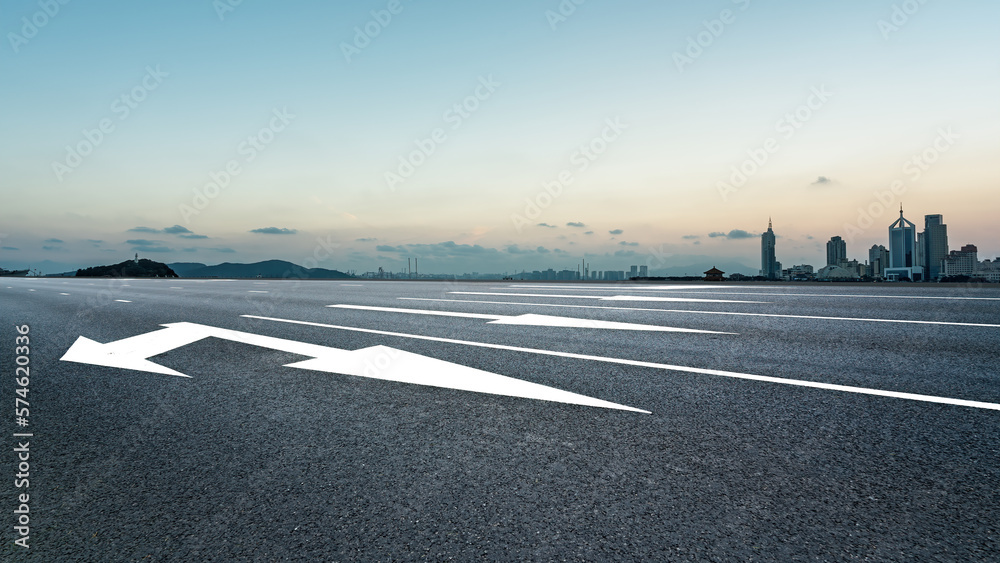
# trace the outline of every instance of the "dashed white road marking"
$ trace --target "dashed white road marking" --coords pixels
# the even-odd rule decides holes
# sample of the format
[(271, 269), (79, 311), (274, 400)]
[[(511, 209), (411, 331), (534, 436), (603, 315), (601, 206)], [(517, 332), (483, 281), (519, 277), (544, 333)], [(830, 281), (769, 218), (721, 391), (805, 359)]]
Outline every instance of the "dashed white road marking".
[(118, 299), (114, 300), (117, 302), (127, 303), (131, 303), (133, 301)]
[(804, 319), (846, 321), (876, 322), (914, 324), (945, 325), (979, 327), (1000, 328), (1000, 324), (915, 320), (818, 316), (779, 314), (755, 313), (666, 309), (650, 308), (579, 305), (517, 302), (468, 300), (399, 297), (400, 300), (435, 301), (508, 305), (520, 305), (538, 307), (576, 308), (636, 311), (645, 311), (669, 313), (722, 315)]
[(650, 331), (663, 332), (676, 332), (714, 334), (735, 334), (713, 331), (662, 326), (567, 317), (532, 314), (512, 316), (414, 309), (338, 304), (326, 306), (334, 308), (441, 316), (480, 319), (487, 319), (492, 324), (559, 327)]
[(246, 292), (253, 293), (269, 293), (268, 291), (260, 290), (249, 290)]
[(67, 293), (62, 293), (61, 291), (60, 295), (68, 296), (71, 294)]
[(752, 374), (665, 364), (626, 359), (520, 347), (421, 335), (334, 325), (314, 322), (249, 315), (241, 315), (241, 317), (311, 326), (439, 342), (544, 355), (611, 363), (725, 377), (812, 388), (919, 401), (1000, 411), (1000, 404), (867, 388), (801, 380), (756, 375)]

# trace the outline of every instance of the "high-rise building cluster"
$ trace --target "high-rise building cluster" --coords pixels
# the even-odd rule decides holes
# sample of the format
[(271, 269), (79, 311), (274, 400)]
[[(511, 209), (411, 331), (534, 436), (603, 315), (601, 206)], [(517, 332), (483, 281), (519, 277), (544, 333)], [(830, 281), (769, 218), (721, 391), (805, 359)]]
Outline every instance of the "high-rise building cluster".
[(890, 281), (935, 281), (960, 276), (992, 282), (1000, 282), (1000, 259), (979, 261), (977, 247), (970, 243), (957, 250), (949, 250), (946, 224), (941, 214), (925, 215), (924, 230), (919, 233), (915, 224), (904, 217), (901, 205), (899, 218), (890, 225), (888, 231), (888, 246), (874, 244), (868, 251), (868, 258), (864, 263), (848, 259), (846, 241), (839, 236), (832, 237), (826, 244), (826, 265), (815, 273), (811, 265), (799, 265), (783, 270), (775, 255), (775, 236), (770, 218), (767, 231), (761, 235), (761, 276), (770, 280), (837, 280), (880, 279)]

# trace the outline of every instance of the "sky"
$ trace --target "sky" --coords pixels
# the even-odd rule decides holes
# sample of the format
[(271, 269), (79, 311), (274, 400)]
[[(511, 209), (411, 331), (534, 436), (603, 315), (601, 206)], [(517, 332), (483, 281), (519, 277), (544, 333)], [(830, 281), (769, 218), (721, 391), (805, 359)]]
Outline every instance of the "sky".
[(422, 273), (503, 272), (574, 268), (584, 259), (595, 270), (625, 270), (634, 263), (660, 268), (712, 261), (745, 264), (750, 274), (760, 267), (760, 234), (772, 219), (782, 264), (825, 264), (825, 242), (835, 235), (848, 240), (848, 257), (864, 261), (872, 244), (887, 244), (887, 229), (902, 209), (921, 228), (924, 214), (943, 214), (951, 249), (976, 243), (982, 259), (1000, 256), (998, 176), (1000, 149), (1000, 3), (990, 0), (719, 0), (691, 2), (579, 0), (280, 2), (253, 0), (146, 1), (1, 0), (0, 91), (0, 266), (54, 272), (142, 257), (164, 262), (252, 262), (271, 258), (344, 271), (400, 270), (415, 257)]

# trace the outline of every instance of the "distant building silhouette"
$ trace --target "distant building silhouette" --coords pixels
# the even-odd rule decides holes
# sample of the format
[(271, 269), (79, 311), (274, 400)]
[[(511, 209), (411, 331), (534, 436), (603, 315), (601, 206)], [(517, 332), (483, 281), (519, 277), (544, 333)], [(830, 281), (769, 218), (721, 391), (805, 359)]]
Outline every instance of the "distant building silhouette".
[(826, 265), (840, 266), (841, 262), (847, 259), (846, 242), (839, 236), (834, 236), (826, 243), (827, 259)]
[(869, 275), (874, 278), (885, 278), (885, 268), (889, 265), (889, 251), (884, 245), (873, 245), (869, 250)]
[(723, 274), (725, 273), (713, 266), (714, 267), (704, 272), (705, 276), (704, 281), (724, 281)]
[(772, 223), (770, 217), (767, 231), (761, 235), (761, 276), (769, 280), (775, 280), (780, 278), (781, 272), (780, 263), (777, 262), (775, 254), (775, 235), (772, 229)]
[(972, 277), (980, 268), (980, 264), (978, 260), (978, 249), (975, 245), (969, 244), (962, 247), (957, 251), (951, 251), (948, 257), (942, 260), (942, 276), (957, 276), (959, 275)]

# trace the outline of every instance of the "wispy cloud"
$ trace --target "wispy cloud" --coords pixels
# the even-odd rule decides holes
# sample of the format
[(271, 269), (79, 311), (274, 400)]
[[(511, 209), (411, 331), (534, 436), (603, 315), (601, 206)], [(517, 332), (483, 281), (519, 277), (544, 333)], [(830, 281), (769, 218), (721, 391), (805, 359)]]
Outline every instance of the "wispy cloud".
[(554, 225), (552, 225), (545, 223), (538, 223), (537, 225), (538, 227), (551, 228), (558, 228)]
[(374, 242), (378, 240), (377, 238), (371, 237), (368, 237), (364, 238), (359, 238), (355, 239), (355, 242)]
[(127, 231), (130, 232), (134, 232), (154, 234), (171, 234), (180, 236), (181, 238), (194, 239), (206, 239), (210, 237), (194, 233), (186, 227), (179, 225), (175, 225), (163, 229), (159, 229), (143, 226), (135, 227)]
[(755, 238), (760, 236), (759, 234), (755, 234), (741, 229), (734, 229), (727, 233), (721, 232), (713, 232), (708, 234), (709, 237), (714, 238), (724, 238), (733, 240)]
[(818, 185), (829, 184), (833, 182), (831, 179), (825, 176), (819, 176), (816, 181), (812, 182), (811, 185)]
[(609, 231), (609, 234), (615, 235), (619, 235), (623, 234), (624, 230), (622, 229), (614, 229)]
[(580, 228), (585, 228), (586, 226), (584, 223), (580, 222), (570, 222), (566, 223), (566, 226)]
[(298, 231), (295, 229), (282, 228), (274, 227), (268, 227), (264, 228), (253, 229), (248, 232), (253, 233), (275, 235), (287, 235), (296, 234)]
[(60, 239), (56, 238), (50, 238), (45, 240), (42, 242), (49, 243), (64, 243), (64, 241)]

